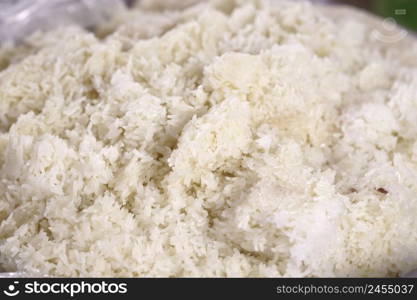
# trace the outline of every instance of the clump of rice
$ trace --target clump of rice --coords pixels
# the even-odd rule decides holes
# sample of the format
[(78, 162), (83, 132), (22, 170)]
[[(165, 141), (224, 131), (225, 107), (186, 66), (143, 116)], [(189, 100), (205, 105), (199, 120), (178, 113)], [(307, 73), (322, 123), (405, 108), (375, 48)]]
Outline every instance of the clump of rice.
[(171, 1), (169, 10), (160, 10), (161, 0), (154, 8), (149, 0), (120, 16), (102, 31), (102, 39), (80, 28), (68, 28), (32, 36), (22, 47), (2, 49), (0, 80), (0, 265), (4, 270), (39, 275), (74, 276), (380, 276), (403, 274), (417, 265), (417, 45), (409, 38), (393, 44), (378, 40), (372, 33), (378, 21), (353, 10), (320, 8), (307, 3), (280, 1), (228, 1), (201, 2), (186, 9), (176, 10)]

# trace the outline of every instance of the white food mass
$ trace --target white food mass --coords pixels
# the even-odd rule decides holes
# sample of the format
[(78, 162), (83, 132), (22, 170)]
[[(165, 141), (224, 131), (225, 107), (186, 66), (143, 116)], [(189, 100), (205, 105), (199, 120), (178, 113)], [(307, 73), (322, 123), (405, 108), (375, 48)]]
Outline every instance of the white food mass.
[(382, 22), (353, 9), (320, 7), (313, 4), (279, 0), (263, 1), (202, 1), (186, 8), (174, 6), (182, 1), (162, 1), (140, 1), (136, 7), (119, 15), (96, 34), (77, 27), (69, 27), (33, 35), (24, 43), (15, 47), (4, 45), (0, 52), (0, 263), (2, 271), (20, 271), (30, 275), (77, 276), (263, 277), (288, 276), (397, 276), (417, 267), (417, 43), (409, 37), (395, 43), (378, 39), (372, 34)]

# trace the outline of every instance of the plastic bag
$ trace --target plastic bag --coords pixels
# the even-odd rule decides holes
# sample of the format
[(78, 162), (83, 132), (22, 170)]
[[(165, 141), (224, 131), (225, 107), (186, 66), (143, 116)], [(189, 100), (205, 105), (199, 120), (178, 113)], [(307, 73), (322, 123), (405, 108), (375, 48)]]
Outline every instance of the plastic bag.
[(97, 25), (106, 21), (118, 10), (124, 8), (124, 1), (120, 0), (23, 0), (4, 0), (0, 2), (0, 43), (5, 43), (7, 42), (16, 43), (20, 41), (28, 35), (38, 30), (45, 30), (71, 24), (77, 24), (83, 27), (92, 28)]

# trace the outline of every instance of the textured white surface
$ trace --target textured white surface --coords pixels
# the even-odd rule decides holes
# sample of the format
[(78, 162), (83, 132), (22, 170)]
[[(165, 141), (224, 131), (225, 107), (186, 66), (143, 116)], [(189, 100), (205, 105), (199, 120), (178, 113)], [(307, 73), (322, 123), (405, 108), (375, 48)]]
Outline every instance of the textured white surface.
[(158, 12), (149, 3), (123, 15), (113, 24), (115, 31), (102, 40), (83, 30), (72, 28), (33, 37), (22, 47), (1, 49), (0, 99), (0, 264), (7, 272), (16, 270), (38, 275), (91, 276), (379, 276), (404, 274), (417, 266), (417, 196), (417, 116), (416, 43), (388, 45), (372, 39), (372, 25), (351, 10), (348, 18), (336, 17), (310, 5), (283, 1), (212, 1), (181, 11)]

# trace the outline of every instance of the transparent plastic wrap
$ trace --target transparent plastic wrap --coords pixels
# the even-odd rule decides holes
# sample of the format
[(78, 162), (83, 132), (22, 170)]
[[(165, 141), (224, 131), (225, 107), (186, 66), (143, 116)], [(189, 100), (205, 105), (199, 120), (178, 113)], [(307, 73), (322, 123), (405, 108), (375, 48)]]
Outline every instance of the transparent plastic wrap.
[(106, 21), (118, 10), (122, 9), (127, 1), (117, 0), (15, 0), (4, 0), (0, 2), (0, 43), (17, 43), (30, 34), (38, 30), (47, 30), (62, 26), (73, 24), (77, 24), (86, 28), (91, 28)]

